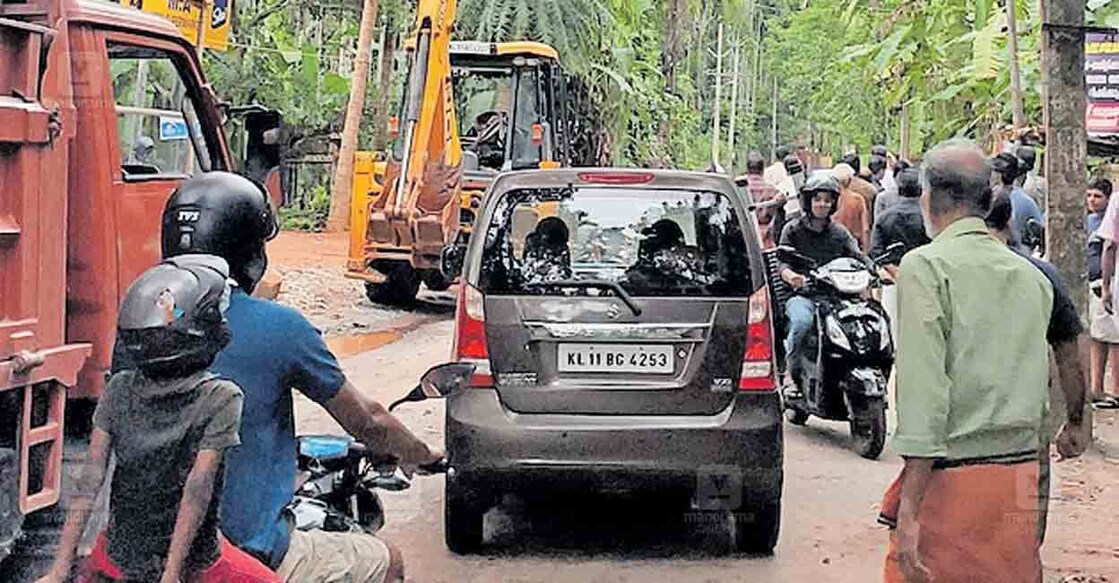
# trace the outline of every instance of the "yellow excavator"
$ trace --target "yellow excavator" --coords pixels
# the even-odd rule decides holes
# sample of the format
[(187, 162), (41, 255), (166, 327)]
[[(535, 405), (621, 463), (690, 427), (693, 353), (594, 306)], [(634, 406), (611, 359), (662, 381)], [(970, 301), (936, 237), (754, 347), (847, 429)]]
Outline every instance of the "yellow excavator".
[(352, 192), (351, 231), (347, 276), (364, 281), (369, 300), (384, 305), (406, 305), (414, 301), (421, 282), (434, 291), (442, 291), (453, 283), (438, 269), (444, 247), (466, 245), (484, 188), (499, 172), (535, 168), (551, 168), (569, 165), (571, 155), (565, 78), (555, 48), (537, 42), (452, 42), (450, 38), (455, 14), (455, 0), (420, 0), (414, 30), (405, 45), (408, 67), (400, 114), (389, 121), (390, 149), (381, 163), (373, 152), (360, 152), (356, 159)]

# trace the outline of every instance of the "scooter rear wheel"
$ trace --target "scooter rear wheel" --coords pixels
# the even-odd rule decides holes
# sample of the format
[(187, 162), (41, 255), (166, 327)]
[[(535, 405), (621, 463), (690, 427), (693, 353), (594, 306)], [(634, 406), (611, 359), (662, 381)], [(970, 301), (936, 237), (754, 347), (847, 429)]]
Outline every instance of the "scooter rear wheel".
[(863, 403), (861, 407), (856, 411), (850, 425), (855, 450), (861, 457), (873, 460), (879, 457), (884, 447), (886, 435), (886, 403), (881, 400), (871, 400)]

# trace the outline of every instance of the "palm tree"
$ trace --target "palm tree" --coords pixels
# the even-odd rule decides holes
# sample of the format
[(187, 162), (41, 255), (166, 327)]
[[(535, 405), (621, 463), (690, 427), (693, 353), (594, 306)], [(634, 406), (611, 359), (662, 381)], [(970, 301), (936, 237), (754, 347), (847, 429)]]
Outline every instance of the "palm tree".
[(569, 67), (578, 70), (591, 61), (598, 50), (597, 35), (601, 33), (604, 24), (611, 22), (610, 0), (460, 0), (458, 7), (458, 28), (462, 39), (490, 41), (532, 40), (549, 43), (557, 49)]

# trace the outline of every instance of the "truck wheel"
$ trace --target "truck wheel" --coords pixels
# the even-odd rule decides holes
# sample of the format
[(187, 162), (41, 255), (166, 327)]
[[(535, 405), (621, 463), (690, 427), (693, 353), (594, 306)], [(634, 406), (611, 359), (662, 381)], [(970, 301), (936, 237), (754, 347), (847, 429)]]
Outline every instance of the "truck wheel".
[(374, 303), (390, 306), (408, 306), (414, 302), (420, 286), (420, 279), (415, 271), (411, 266), (404, 263), (395, 263), (377, 268), (388, 277), (385, 282), (380, 284), (366, 283), (366, 294), (368, 299)]
[(436, 292), (446, 291), (452, 285), (453, 281), (445, 276), (440, 270), (426, 270), (423, 275), (423, 284), (430, 290)]
[(779, 499), (770, 501), (759, 501), (750, 512), (736, 512), (734, 516), (735, 528), (735, 547), (739, 552), (752, 555), (772, 555), (778, 540), (780, 528), (781, 508), (781, 503)]
[(19, 459), (16, 451), (8, 448), (0, 448), (0, 562), (4, 561), (11, 553), (22, 532), (23, 517), (19, 509)]
[[(88, 447), (88, 440), (69, 436), (64, 442), (62, 488), (61, 499), (57, 505), (32, 513), (23, 521), (22, 534), (6, 562), (0, 563), (0, 581), (34, 581), (48, 571), (60, 541), (69, 500), (75, 491), (77, 477), (84, 463)], [(86, 554), (93, 541), (90, 535), (96, 533), (96, 524), (103, 524), (107, 519), (107, 500), (99, 496), (78, 549), (79, 556)], [(4, 482), (3, 477), (11, 474), (5, 471), (0, 478), (0, 483)]]
[(866, 401), (856, 412), (850, 423), (851, 431), (855, 450), (861, 457), (872, 460), (878, 458), (884, 447), (887, 428), (885, 402), (879, 399)]
[(444, 528), (445, 542), (448, 549), (457, 554), (468, 554), (477, 552), (482, 545), (484, 532), (484, 514), (488, 508), (483, 497), (479, 497), (476, 492), (472, 492), (452, 477), (447, 477), (444, 501)]

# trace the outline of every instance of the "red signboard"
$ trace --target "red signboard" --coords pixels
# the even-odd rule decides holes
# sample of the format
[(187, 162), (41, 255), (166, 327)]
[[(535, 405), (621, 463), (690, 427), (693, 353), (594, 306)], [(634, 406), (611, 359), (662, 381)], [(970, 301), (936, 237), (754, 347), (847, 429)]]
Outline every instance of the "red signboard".
[(1089, 102), (1087, 106), (1087, 119), (1086, 124), (1088, 133), (1093, 135), (1110, 134), (1119, 134), (1119, 103), (1093, 103)]

